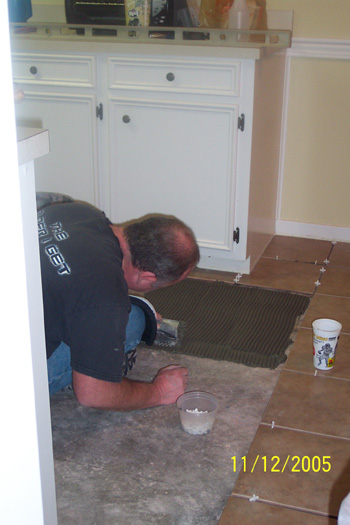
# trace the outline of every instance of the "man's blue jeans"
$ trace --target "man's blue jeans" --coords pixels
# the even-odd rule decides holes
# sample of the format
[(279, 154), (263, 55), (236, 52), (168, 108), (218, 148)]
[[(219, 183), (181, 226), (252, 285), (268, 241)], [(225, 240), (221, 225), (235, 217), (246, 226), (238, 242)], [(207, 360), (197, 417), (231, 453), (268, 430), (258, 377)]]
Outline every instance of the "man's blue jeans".
[[(54, 352), (47, 361), (49, 388), (50, 396), (67, 386), (72, 384), (72, 370), (70, 362), (71, 358), (70, 353), (70, 349), (63, 341), (58, 348)], [(126, 353), (133, 349), (140, 343), (142, 335), (145, 329), (145, 315), (140, 307), (133, 305), (129, 316), (129, 320), (126, 329), (125, 354)]]

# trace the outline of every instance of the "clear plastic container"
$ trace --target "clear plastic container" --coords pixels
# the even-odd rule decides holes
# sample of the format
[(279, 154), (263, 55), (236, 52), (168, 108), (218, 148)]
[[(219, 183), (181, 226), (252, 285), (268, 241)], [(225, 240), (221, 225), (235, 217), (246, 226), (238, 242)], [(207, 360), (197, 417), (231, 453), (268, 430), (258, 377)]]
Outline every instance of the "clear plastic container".
[(249, 29), (250, 25), (250, 14), (249, 9), (247, 5), (246, 0), (235, 0), (229, 12), (229, 16), (228, 25), (229, 29), (240, 30), (245, 30)]
[(186, 392), (177, 399), (177, 406), (179, 410), (180, 419), (183, 429), (187, 432), (194, 435), (204, 435), (211, 431), (214, 423), (218, 406), (218, 401), (212, 394), (200, 391), (194, 391), (190, 392)]

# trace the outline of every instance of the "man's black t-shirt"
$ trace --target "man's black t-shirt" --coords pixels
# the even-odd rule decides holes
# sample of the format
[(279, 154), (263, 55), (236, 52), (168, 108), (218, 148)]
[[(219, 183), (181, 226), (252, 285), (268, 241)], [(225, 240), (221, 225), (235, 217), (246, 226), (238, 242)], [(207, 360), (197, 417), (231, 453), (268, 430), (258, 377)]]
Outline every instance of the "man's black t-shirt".
[(85, 203), (74, 202), (49, 206), (38, 212), (38, 231), (40, 248), (47, 355), (48, 358), (63, 340), (71, 349), (71, 362), (73, 370), (98, 379), (120, 383), (123, 373), (125, 332), (130, 306), (127, 286), (122, 269), (122, 254), (118, 240), (110, 228), (110, 222), (101, 211)]

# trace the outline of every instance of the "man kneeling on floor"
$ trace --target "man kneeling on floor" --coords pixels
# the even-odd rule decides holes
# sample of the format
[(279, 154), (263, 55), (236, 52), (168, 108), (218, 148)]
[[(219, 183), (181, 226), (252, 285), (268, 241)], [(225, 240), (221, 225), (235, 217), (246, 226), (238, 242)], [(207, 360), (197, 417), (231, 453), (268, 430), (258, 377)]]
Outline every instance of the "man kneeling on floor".
[(187, 277), (199, 261), (199, 250), (192, 230), (177, 218), (157, 216), (123, 226), (112, 224), (101, 211), (86, 203), (76, 202), (67, 197), (56, 202), (41, 203), (38, 209), (38, 229), (40, 249), (46, 340), (50, 395), (72, 384), (77, 399), (80, 404), (91, 407), (110, 410), (130, 410), (174, 403), (186, 389), (188, 378), (188, 369), (174, 364), (159, 370), (151, 383), (126, 379), (125, 375), (135, 361), (136, 347), (141, 340), (151, 345), (155, 339), (157, 325), (154, 314), (149, 314), (147, 305), (138, 299), (128, 295), (128, 289), (138, 292), (144, 292), (178, 283)]

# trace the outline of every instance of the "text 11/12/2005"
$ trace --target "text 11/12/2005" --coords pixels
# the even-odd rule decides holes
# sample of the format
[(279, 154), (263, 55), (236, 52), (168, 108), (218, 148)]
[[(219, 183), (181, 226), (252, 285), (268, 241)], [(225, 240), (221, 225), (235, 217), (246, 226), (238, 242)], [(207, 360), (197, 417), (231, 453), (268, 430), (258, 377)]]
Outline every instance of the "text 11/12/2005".
[(283, 473), (288, 466), (290, 472), (298, 473), (303, 472), (329, 472), (331, 469), (331, 456), (306, 456), (288, 455), (285, 459), (278, 456), (269, 457), (257, 454), (254, 461), (249, 459), (249, 466), (246, 455), (238, 459), (235, 455), (231, 458), (233, 462), (233, 471), (236, 472), (240, 470), (240, 459), (242, 462), (242, 468), (243, 472), (248, 472), (252, 473), (262, 465), (263, 472)]

